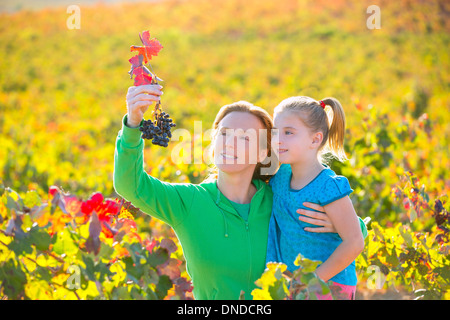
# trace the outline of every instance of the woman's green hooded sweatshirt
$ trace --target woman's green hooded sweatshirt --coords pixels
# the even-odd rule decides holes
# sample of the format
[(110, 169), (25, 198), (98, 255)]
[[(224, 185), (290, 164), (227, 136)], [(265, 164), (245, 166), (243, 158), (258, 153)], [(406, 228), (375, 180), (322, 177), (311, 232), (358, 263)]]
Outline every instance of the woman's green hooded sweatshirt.
[(248, 221), (244, 220), (217, 188), (216, 180), (199, 184), (179, 183), (166, 183), (147, 174), (144, 170), (143, 154), (144, 144), (139, 128), (127, 128), (125, 114), (116, 142), (114, 170), (114, 187), (117, 193), (142, 211), (169, 224), (175, 232), (181, 244), (186, 263), (186, 269), (192, 279), (194, 299), (239, 299), (241, 290), (245, 292), (245, 299), (252, 299), (251, 291), (256, 288), (255, 281), (260, 278), (265, 268), (265, 262), (269, 224), (272, 208), (273, 194), (269, 185), (259, 179), (251, 181), (258, 190), (251, 200)]

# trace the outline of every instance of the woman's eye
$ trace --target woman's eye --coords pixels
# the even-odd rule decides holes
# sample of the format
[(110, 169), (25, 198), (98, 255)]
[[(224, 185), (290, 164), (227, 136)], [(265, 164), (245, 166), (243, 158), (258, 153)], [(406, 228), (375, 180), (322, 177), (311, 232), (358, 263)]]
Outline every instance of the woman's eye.
[(292, 132), (288, 131), (286, 131), (285, 134), (288, 135), (292, 134)]

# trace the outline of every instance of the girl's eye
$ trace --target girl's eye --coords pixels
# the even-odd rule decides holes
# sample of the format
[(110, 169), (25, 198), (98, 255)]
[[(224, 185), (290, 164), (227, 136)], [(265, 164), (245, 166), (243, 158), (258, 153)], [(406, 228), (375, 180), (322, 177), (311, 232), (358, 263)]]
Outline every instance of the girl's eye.
[(285, 134), (288, 135), (292, 134), (292, 132), (288, 131), (286, 131)]

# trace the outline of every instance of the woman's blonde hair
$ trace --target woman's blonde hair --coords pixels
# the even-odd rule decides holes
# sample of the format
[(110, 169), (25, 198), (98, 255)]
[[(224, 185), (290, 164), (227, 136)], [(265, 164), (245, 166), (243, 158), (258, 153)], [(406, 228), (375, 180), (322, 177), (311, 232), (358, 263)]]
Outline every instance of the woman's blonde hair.
[[(269, 174), (262, 174), (261, 169), (271, 167), (271, 163), (270, 160), (272, 155), (271, 140), (271, 136), (273, 125), (273, 120), (269, 113), (263, 109), (246, 101), (238, 101), (221, 107), (213, 123), (212, 144), (213, 145), (216, 137), (220, 121), (232, 112), (247, 112), (257, 117), (262, 123), (267, 134), (265, 139), (260, 139), (260, 143), (265, 143), (262, 147), (267, 149), (268, 154), (265, 160), (256, 164), (252, 179), (259, 179), (268, 182), (271, 177), (273, 176), (274, 172)], [(210, 170), (209, 175), (205, 180), (217, 179), (218, 170), (215, 164)]]
[[(332, 97), (328, 97), (318, 101), (312, 98), (305, 96), (298, 96), (285, 99), (274, 109), (274, 114), (280, 113), (284, 111), (295, 111), (299, 116), (303, 123), (313, 132), (323, 132), (323, 139), (319, 148), (318, 157), (320, 162), (324, 162), (327, 154), (330, 154), (343, 163), (347, 158), (344, 148), (344, 138), (346, 121), (344, 111), (342, 106), (338, 100)], [(326, 112), (326, 106), (330, 107), (331, 112)]]

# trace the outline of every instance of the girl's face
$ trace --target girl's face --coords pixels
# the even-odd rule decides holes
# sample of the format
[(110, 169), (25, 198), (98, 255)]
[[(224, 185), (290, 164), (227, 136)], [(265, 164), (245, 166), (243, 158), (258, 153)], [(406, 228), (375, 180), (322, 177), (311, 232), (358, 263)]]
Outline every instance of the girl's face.
[(284, 112), (274, 114), (274, 127), (272, 135), (272, 147), (281, 163), (292, 164), (305, 161), (316, 155), (317, 149), (317, 134), (313, 134), (305, 125), (296, 112), (290, 111), (282, 111)]
[(266, 130), (260, 120), (255, 116), (247, 112), (239, 112), (235, 111), (226, 115), (219, 123), (213, 147), (214, 149), (214, 163), (218, 169), (227, 173), (236, 173), (248, 170), (253, 172), (257, 163), (262, 161), (267, 154), (267, 150), (260, 148), (260, 141), (259, 136), (260, 130)]

